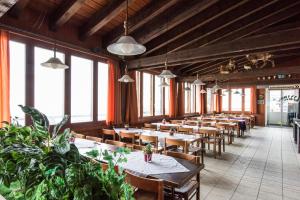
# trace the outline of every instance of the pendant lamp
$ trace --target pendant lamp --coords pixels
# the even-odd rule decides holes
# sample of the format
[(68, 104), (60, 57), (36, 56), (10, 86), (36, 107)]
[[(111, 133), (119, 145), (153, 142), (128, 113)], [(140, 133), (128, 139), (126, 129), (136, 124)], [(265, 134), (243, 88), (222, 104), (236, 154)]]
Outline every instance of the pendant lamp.
[(125, 70), (125, 74), (119, 79), (118, 80), (119, 82), (128, 83), (134, 82), (134, 79), (133, 79), (128, 75), (127, 66), (126, 64)]
[(165, 80), (164, 78), (163, 80), (159, 86), (160, 87), (169, 87), (169, 85)]
[(135, 39), (132, 37), (128, 35), (128, 23), (127, 25), (128, 17), (128, 0), (126, 0), (126, 18), (124, 22), (124, 26), (125, 32), (124, 36), (121, 36), (115, 43), (111, 44), (107, 47), (107, 49), (110, 53), (122, 56), (132, 56), (141, 54), (145, 52), (146, 51), (146, 47), (144, 45), (137, 43)]
[(171, 72), (171, 71), (167, 69), (167, 57), (165, 63), (165, 69), (160, 73), (162, 74), (158, 75), (158, 77), (163, 78), (169, 79), (174, 78), (177, 76)]
[(222, 89), (218, 84), (216, 79), (216, 84), (214, 85), (212, 89), (213, 89), (214, 93), (215, 92), (219, 90)]
[(206, 84), (204, 83), (199, 79), (198, 74), (197, 73), (197, 78), (193, 83), (193, 85), (201, 85), (199, 86), (204, 85)]
[(200, 90), (200, 94), (204, 94), (207, 93), (206, 90), (202, 89)]
[(42, 63), (41, 62), (41, 66), (54, 69), (67, 69), (70, 67), (66, 65), (60, 60), (60, 59), (56, 57), (56, 42), (54, 42), (54, 56), (50, 58), (46, 62)]
[(237, 90), (236, 89), (234, 93), (233, 91), (233, 94), (242, 94)]

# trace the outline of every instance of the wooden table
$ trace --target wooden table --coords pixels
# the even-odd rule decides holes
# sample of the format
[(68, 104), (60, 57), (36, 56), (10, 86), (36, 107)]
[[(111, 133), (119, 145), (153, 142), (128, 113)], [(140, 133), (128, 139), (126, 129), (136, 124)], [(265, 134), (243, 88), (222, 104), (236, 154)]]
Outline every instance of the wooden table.
[[(174, 197), (174, 188), (178, 188), (183, 186), (194, 177), (203, 169), (204, 169), (204, 164), (201, 164), (197, 165), (190, 162), (189, 161), (177, 158), (174, 158), (175, 160), (189, 170), (188, 172), (172, 173), (165, 173), (161, 174), (149, 175), (146, 177), (151, 178), (163, 179), (165, 185), (171, 188), (172, 194), (173, 199)], [(103, 151), (108, 150), (106, 151), (112, 152), (116, 151), (119, 147), (113, 145), (102, 143), (96, 143), (97, 146), (98, 144), (98, 150), (99, 148)], [(75, 144), (81, 141), (88, 141), (84, 139), (79, 139), (77, 138), (76, 137)], [(81, 153), (84, 154), (84, 151), (81, 150), (85, 148), (78, 148)], [(86, 148), (91, 150), (94, 148)], [(130, 160), (127, 161), (130, 162)], [(140, 162), (145, 162), (143, 161), (142, 161)]]

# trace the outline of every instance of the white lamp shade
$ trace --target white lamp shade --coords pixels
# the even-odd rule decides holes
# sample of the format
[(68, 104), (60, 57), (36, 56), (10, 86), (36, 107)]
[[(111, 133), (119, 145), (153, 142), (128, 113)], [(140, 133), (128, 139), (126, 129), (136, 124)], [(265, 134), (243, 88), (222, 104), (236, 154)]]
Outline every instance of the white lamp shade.
[(206, 84), (201, 81), (202, 80), (197, 79), (193, 82), (193, 85), (204, 85)]
[(233, 94), (241, 94), (237, 89)]
[(134, 80), (128, 75), (127, 74), (123, 75), (120, 79), (117, 80), (120, 82), (127, 83), (134, 82)]
[(212, 91), (216, 91), (223, 88), (220, 87), (220, 86), (216, 84), (212, 89), (214, 90)]
[(166, 83), (164, 79), (163, 82), (158, 86), (161, 87), (169, 87), (169, 84), (167, 82)]
[(123, 56), (129, 56), (138, 55), (143, 53), (146, 51), (146, 47), (136, 42), (134, 38), (130, 36), (121, 36), (118, 41), (108, 46), (107, 49), (110, 53)]
[(186, 90), (184, 91), (191, 91), (191, 89), (192, 88), (188, 87), (183, 88)]
[(167, 70), (163, 70), (159, 76), (158, 74), (158, 77), (163, 78), (172, 79), (170, 78), (174, 78), (177, 76), (171, 72), (172, 71), (165, 69)]
[(41, 64), (41, 66), (54, 69), (66, 69), (70, 68), (66, 65), (60, 60), (57, 58), (53, 57), (51, 58), (47, 61)]

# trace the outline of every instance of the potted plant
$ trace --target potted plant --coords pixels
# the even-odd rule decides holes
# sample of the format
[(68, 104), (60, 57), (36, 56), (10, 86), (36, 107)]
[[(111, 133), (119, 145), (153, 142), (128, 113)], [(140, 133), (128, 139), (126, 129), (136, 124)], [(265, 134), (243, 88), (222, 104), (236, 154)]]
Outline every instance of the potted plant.
[(172, 136), (173, 136), (176, 131), (176, 128), (172, 127), (169, 132), (169, 135)]
[(162, 121), (162, 124), (166, 124), (166, 120), (164, 118)]
[(88, 200), (98, 199), (119, 200), (133, 200), (133, 189), (125, 181), (125, 173), (121, 170), (117, 173), (114, 168), (120, 162), (126, 161), (121, 155), (127, 150), (119, 150), (112, 154), (106, 151), (102, 156), (108, 164), (108, 170), (102, 170), (101, 165), (84, 155), (80, 154), (75, 144), (70, 143), (71, 134), (69, 129), (62, 129), (69, 117), (65, 116), (61, 122), (50, 129), (49, 121), (45, 115), (34, 108), (25, 106), (21, 106), (22, 110), (32, 118), (33, 126), (21, 126), (15, 123), (10, 124), (6, 122), (4, 128), (0, 128), (0, 193), (7, 200)]
[(151, 162), (152, 160), (152, 155), (153, 153), (151, 144), (147, 144), (143, 149), (144, 155), (144, 161), (147, 162)]
[(129, 124), (125, 124), (124, 126), (125, 130), (129, 130)]

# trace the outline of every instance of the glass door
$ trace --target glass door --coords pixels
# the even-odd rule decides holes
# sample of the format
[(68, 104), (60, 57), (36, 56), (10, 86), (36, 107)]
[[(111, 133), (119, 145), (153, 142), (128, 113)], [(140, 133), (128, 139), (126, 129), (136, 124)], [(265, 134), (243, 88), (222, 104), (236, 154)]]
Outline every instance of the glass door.
[(269, 90), (269, 98), (268, 115), (267, 119), (268, 125), (290, 126), (293, 118), (296, 116), (296, 113), (298, 109), (298, 90), (294, 89), (286, 90), (288, 89), (277, 89), (275, 90)]

